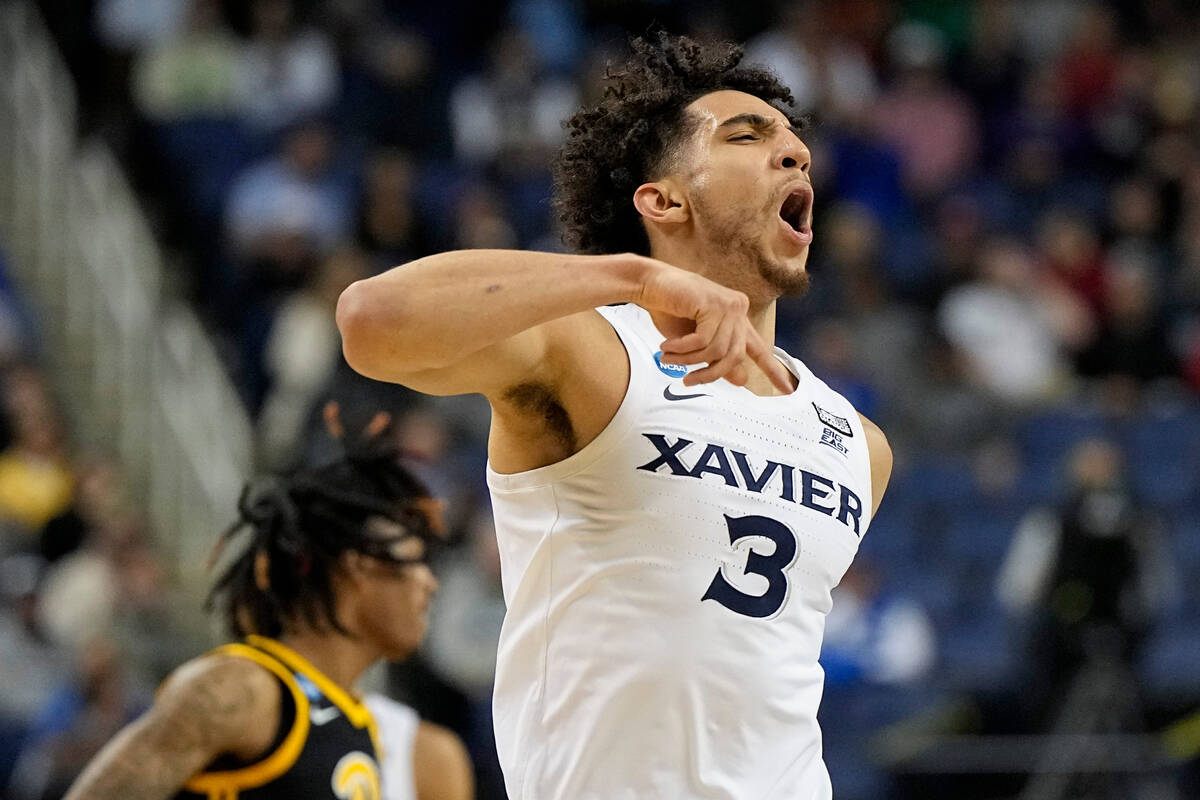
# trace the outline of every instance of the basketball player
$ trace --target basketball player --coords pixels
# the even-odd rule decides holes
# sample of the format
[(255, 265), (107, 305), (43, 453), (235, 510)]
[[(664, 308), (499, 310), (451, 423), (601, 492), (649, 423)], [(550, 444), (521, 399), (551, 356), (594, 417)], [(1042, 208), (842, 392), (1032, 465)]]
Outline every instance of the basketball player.
[[(437, 584), (425, 561), (427, 549), (440, 524), (429, 492), (397, 462), (396, 454), (374, 437), (339, 461), (246, 487), (239, 504), (240, 522), (224, 535), (223, 543), (247, 527), (253, 536), (247, 549), (217, 580), (209, 602), (223, 604), (229, 626), (242, 640), (182, 665), (164, 683), (151, 710), (116, 736), (92, 761), (67, 794), (68, 800), (146, 800), (175, 797), (217, 800), (270, 800), (277, 797), (381, 800), (380, 750), (374, 716), (350, 689), (365, 669), (381, 658), (402, 659), (417, 647), (425, 631), (427, 609)], [(449, 731), (411, 718), (400, 730), (397, 749), (385, 757), (412, 760), (412, 768), (390, 771), (411, 777), (408, 785), (386, 786), (389, 800), (466, 800), (473, 797), (471, 768), (461, 741)]]
[(509, 796), (531, 800), (662, 798), (816, 799), (832, 796), (816, 719), (824, 679), (817, 660), (831, 591), (852, 561), (890, 478), (891, 454), (883, 433), (797, 360), (773, 346), (777, 297), (805, 290), (813, 202), (809, 152), (785, 110), (791, 95), (769, 72), (741, 65), (741, 48), (664, 37), (635, 41), (632, 60), (609, 73), (610, 87), (600, 105), (576, 113), (556, 165), (556, 204), (574, 255), (483, 250), (439, 253), (354, 284), (340, 298), (338, 317), (348, 363), (365, 375), (434, 394), (483, 393), (492, 407), (488, 470), (508, 609), (500, 641), (494, 701), (496, 738)]

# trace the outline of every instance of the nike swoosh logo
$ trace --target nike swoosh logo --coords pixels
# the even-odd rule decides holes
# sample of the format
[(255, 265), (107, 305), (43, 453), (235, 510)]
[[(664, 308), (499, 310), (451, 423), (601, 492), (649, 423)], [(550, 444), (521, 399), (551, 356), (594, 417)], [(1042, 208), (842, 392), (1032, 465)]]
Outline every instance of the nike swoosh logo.
[(335, 707), (332, 706), (323, 708), (310, 708), (310, 720), (313, 725), (321, 726), (331, 721), (340, 715), (340, 710)]
[(671, 387), (668, 385), (664, 390), (663, 395), (666, 400), (671, 401), (677, 401), (709, 396), (707, 393), (681, 394), (675, 394), (671, 391)]

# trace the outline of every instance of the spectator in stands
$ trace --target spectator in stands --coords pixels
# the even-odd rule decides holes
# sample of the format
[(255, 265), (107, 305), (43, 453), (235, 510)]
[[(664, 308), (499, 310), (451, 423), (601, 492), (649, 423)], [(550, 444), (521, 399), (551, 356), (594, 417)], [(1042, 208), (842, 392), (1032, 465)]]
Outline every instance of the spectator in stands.
[(941, 333), (966, 357), (972, 380), (1005, 402), (1021, 404), (1047, 399), (1062, 391), (1069, 374), (1064, 356), (1064, 343), (1076, 341), (1090, 321), (1066, 293), (1039, 282), (1030, 255), (1018, 241), (996, 238), (986, 243), (981, 250), (975, 278), (947, 292), (937, 313)]
[(500, 564), (490, 510), (479, 507), (468, 523), (463, 541), (447, 555), (447, 561), (440, 565), (440, 600), (433, 616), (427, 644), (429, 660), (445, 678), (476, 701), (485, 704), (489, 703), (496, 659), (496, 646), (504, 613), (504, 603), (500, 581)]
[(1119, 44), (1116, 34), (1117, 26), (1116, 12), (1100, 3), (1082, 4), (1081, 14), (1073, 28), (1069, 41), (1057, 64), (1057, 80), (1062, 87), (1062, 96), (1067, 112), (1082, 120), (1091, 121), (1110, 99), (1118, 68)]
[(897, 430), (898, 438), (908, 437), (912, 447), (922, 451), (942, 454), (963, 452), (970, 442), (975, 442), (993, 430), (1003, 411), (1003, 404), (990, 389), (978, 381), (968, 357), (945, 338), (935, 333), (925, 339), (907, 391), (892, 397), (895, 402), (902, 405), (900, 411), (905, 423)]
[[(70, 664), (69, 651), (48, 639), (40, 623), (39, 608), (39, 588), (45, 565), (39, 556), (20, 552), (0, 560), (0, 675), (4, 675), (4, 691), (0, 693), (0, 718), (20, 729), (31, 723), (38, 712), (48, 701), (62, 675), (68, 671)], [(4, 768), (0, 766), (0, 790), (4, 785)]]
[(352, 180), (335, 164), (333, 132), (324, 120), (313, 118), (297, 124), (289, 130), (277, 154), (251, 167), (238, 178), (227, 201), (225, 215), (227, 239), (237, 260), (252, 267), (251, 282), (294, 287), (304, 282), (314, 257), (332, 248), (350, 233), (353, 222), (354, 195)]
[(254, 126), (266, 133), (274, 133), (297, 121), (327, 110), (335, 98), (339, 85), (338, 66), (334, 50), (323, 33), (318, 30), (299, 26), (293, 0), (253, 0), (251, 7), (252, 31), (240, 73), (240, 94), (243, 99), (243, 116)]
[(749, 42), (747, 46), (748, 61), (769, 65), (792, 90), (797, 109), (819, 111), (823, 120), (834, 122), (861, 115), (877, 99), (878, 87), (874, 72), (862, 48), (856, 43), (830, 32), (828, 2), (778, 3), (779, 19), (777, 24)]
[(134, 52), (161, 44), (185, 26), (191, 0), (159, 0), (153, 3), (142, 0), (100, 0), (95, 5), (95, 23), (96, 31), (107, 46), (113, 50)]
[(86, 546), (61, 559), (48, 569), (40, 587), (38, 611), (40, 628), (50, 640), (63, 647), (76, 651), (97, 635), (109, 633), (114, 626), (120, 602), (121, 577), (112, 557), (119, 544), (114, 540), (124, 534), (114, 523), (94, 532)]
[(479, 249), (485, 248), (502, 249), (517, 247), (518, 242), (517, 233), (508, 219), (503, 206), (490, 185), (480, 183), (469, 188), (459, 200), (454, 210), (452, 237), (456, 248)]
[(128, 513), (130, 502), (125, 484), (117, 464), (107, 458), (92, 457), (77, 459), (76, 480), (71, 505), (46, 523), (40, 533), (38, 551), (49, 565), (74, 552), (83, 545), (92, 533), (112, 520)]
[(861, 115), (873, 104), (879, 92), (874, 72), (866, 55), (857, 43), (831, 32), (828, 17), (831, 11), (827, 2), (797, 3), (777, 3), (779, 18), (776, 24), (750, 41), (747, 46), (747, 61), (769, 65), (792, 90), (796, 108), (802, 111), (818, 111), (823, 120), (834, 123)]
[(1078, 367), (1082, 375), (1131, 381), (1139, 388), (1150, 382), (1178, 374), (1178, 364), (1161, 310), (1158, 294), (1157, 277), (1150, 264), (1129, 253), (1109, 270), (1106, 285), (1105, 307), (1107, 312), (1102, 319), (1098, 335), (1088, 348), (1079, 354)]
[(1043, 263), (1043, 269), (1049, 278), (1073, 294), (1089, 308), (1095, 319), (1105, 315), (1108, 296), (1106, 284), (1108, 278), (1107, 269), (1096, 226), (1082, 215), (1065, 207), (1050, 210), (1041, 221), (1038, 232), (1039, 257)]
[(370, 255), (373, 273), (399, 265), (427, 254), (431, 249), (429, 224), (419, 216), (414, 200), (414, 167), (412, 158), (403, 151), (387, 149), (374, 152), (367, 165), (363, 200), (358, 223), (358, 244)]
[(259, 452), (261, 463), (272, 469), (284, 469), (295, 463), (300, 443), (299, 437), (309, 413), (333, 375), (336, 362), (340, 359), (341, 343), (333, 315), (339, 295), (351, 283), (371, 274), (366, 255), (357, 249), (345, 247), (336, 250), (324, 259), (310, 283), (303, 289), (288, 296), (275, 315), (264, 353), (265, 369), (270, 379), (270, 388), (258, 421)]
[[(93, 98), (82, 107), (85, 129), (100, 129), (117, 147), (125, 147), (130, 130), (131, 90), (131, 75), (140, 54), (163, 45), (186, 26), (191, 0), (162, 0), (158, 2), (143, 0), (100, 0), (76, 8), (86, 8), (93, 11), (91, 22), (96, 36), (102, 44), (102, 48), (76, 47), (71, 56), (75, 61), (76, 76), (84, 92)], [(51, 16), (68, 16), (65, 8), (55, 7), (48, 12)]]
[(3, 394), (4, 410), (12, 435), (11, 443), (0, 455), (0, 522), (25, 549), (32, 549), (37, 532), (51, 519), (66, 509), (71, 501), (74, 479), (63, 439), (62, 424), (42, 376), (29, 367), (15, 367), (4, 376)]
[(322, 19), (337, 44), (343, 68), (343, 90), (338, 102), (337, 118), (363, 134), (372, 142), (390, 147), (436, 149), (446, 146), (444, 112), (441, 94), (435, 87), (436, 59), (433, 43), (416, 27), (399, 24), (382, 0), (357, 0), (353, 2), (328, 2), (323, 4)]
[(859, 412), (873, 419), (878, 417), (879, 401), (879, 392), (873, 376), (865, 372), (858, 366), (862, 360), (856, 346), (855, 332), (848, 320), (835, 317), (827, 317), (820, 320), (807, 331), (806, 361), (828, 385), (852, 403)]
[(884, 141), (892, 145), (900, 155), (906, 187), (918, 199), (931, 197), (968, 177), (974, 165), (979, 147), (978, 124), (972, 104), (946, 81), (945, 44), (939, 31), (922, 23), (906, 22), (894, 30), (889, 38), (889, 51), (898, 72), (895, 84), (883, 93), (873, 110), (876, 129)]
[(994, 135), (996, 171), (992, 183), (993, 224), (1007, 230), (1025, 231), (1035, 227), (1049, 209), (1062, 205), (1079, 205), (1081, 191), (1077, 187), (1083, 177), (1069, 165), (1087, 150), (1086, 130), (1068, 117), (1063, 108), (1060, 87), (1050, 67), (1034, 65), (1023, 75), (1015, 106), (997, 117)]
[(867, 683), (898, 685), (915, 682), (929, 671), (936, 659), (936, 635), (930, 618), (920, 605), (884, 584), (881, 573), (864, 557), (859, 557), (833, 593), (833, 606), (826, 620), (825, 636), (820, 659), (828, 685), (839, 686)]
[(1163, 189), (1148, 173), (1136, 173), (1118, 182), (1109, 193), (1108, 220), (1112, 240), (1111, 251), (1121, 253), (1135, 253), (1144, 258), (1149, 259), (1156, 270), (1166, 269), (1168, 254), (1160, 239), (1165, 228)]
[(79, 650), (75, 670), (49, 700), (35, 721), (15, 770), (13, 781), (14, 800), (50, 800), (61, 797), (85, 765), (118, 731), (132, 720), (149, 704), (148, 688), (130, 681), (120, 650), (105, 638), (94, 638)]
[(956, 75), (979, 109), (985, 137), (985, 146), (980, 159), (989, 166), (994, 166), (994, 153), (992, 145), (999, 144), (996, 127), (1014, 103), (1021, 79), (1023, 64), (1019, 34), (1020, 17), (1024, 11), (1011, 2), (989, 2), (972, 4), (970, 26), (960, 71), (956, 70)]
[(425, 649), (430, 665), (439, 676), (467, 698), (468, 729), (465, 739), (476, 767), (480, 791), (490, 797), (501, 797), (503, 781), (499, 770), (492, 728), (491, 699), (496, 660), (496, 649), (505, 612), (505, 605), (500, 577), (500, 561), (490, 509), (479, 506), (467, 524), (464, 540), (439, 563), (439, 602), (434, 608)]
[(1082, 666), (1091, 662), (1131, 664), (1151, 619), (1168, 603), (1174, 582), (1173, 571), (1161, 552), (1148, 516), (1129, 489), (1121, 452), (1111, 441), (1089, 438), (1072, 449), (1066, 461), (1068, 489), (1065, 501), (1056, 508), (1033, 508), (1020, 523), (998, 577), (997, 593), (1007, 609), (1028, 620), (1032, 633), (1029, 668), (1034, 709), (1050, 707), (1048, 700), (1061, 695)]
[(224, 23), (219, 0), (192, 0), (185, 26), (166, 39), (143, 51), (135, 63), (132, 79), (134, 100), (140, 113), (149, 119), (161, 122), (207, 116), (223, 116), (234, 113), (239, 104), (238, 85), (242, 51), (238, 42)]
[(450, 103), (452, 133), (457, 157), (470, 164), (485, 164), (502, 161), (510, 168), (519, 165), (544, 171), (551, 155), (563, 137), (561, 122), (577, 107), (578, 93), (572, 82), (539, 74), (539, 57), (520, 30), (509, 28), (500, 32), (493, 41), (487, 72), (465, 77), (453, 90)]
[(548, 70), (557, 75), (570, 75), (576, 68), (586, 45), (587, 32), (583, 28), (583, 4), (572, 0), (514, 0), (509, 12), (509, 18), (514, 26), (524, 33)]
[(984, 236), (985, 212), (979, 197), (968, 194), (952, 194), (941, 200), (933, 212), (932, 229), (931, 263), (925, 295), (916, 299), (926, 309), (935, 310), (946, 292), (971, 278)]

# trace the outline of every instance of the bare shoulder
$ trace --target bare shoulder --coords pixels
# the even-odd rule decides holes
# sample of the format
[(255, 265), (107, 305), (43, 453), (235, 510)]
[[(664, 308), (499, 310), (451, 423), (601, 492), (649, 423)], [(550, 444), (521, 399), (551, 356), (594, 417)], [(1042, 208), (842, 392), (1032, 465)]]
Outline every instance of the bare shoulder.
[(249, 659), (226, 653), (217, 652), (189, 661), (174, 671), (161, 688), (155, 702), (155, 712), (175, 721), (179, 729), (223, 751), (251, 757), (266, 749), (274, 737), (281, 701), (281, 688), (276, 678), (265, 668)]
[(115, 736), (88, 765), (65, 796), (67, 800), (164, 800), (173, 796), (188, 780), (203, 770), (216, 756), (230, 752), (248, 760), (262, 754), (274, 736), (281, 696), (279, 685), (267, 670), (247, 659), (217, 652), (185, 663), (166, 680), (151, 709)]
[(414, 743), (414, 772), (418, 800), (467, 800), (474, 797), (474, 777), (471, 762), (462, 740), (449, 729), (422, 720), (418, 726)]
[(883, 431), (873, 422), (863, 415), (859, 414), (866, 438), (870, 458), (873, 505), (872, 514), (877, 510), (889, 483), (893, 465), (893, 455), (891, 447)]
[(877, 447), (884, 449), (890, 454), (890, 446), (884, 433), (881, 428), (868, 418), (860, 413), (858, 416), (863, 426), (868, 442), (869, 446), (873, 449)]

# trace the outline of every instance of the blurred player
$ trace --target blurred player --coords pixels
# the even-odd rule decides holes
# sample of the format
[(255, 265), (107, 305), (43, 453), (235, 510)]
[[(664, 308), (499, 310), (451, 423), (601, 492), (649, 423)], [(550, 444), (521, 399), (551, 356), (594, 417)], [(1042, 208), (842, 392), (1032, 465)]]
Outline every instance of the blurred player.
[(488, 468), (508, 610), (499, 647), (494, 704), (497, 745), (510, 797), (544, 800), (726, 798), (808, 800), (832, 796), (816, 719), (824, 679), (817, 660), (831, 591), (851, 562), (889, 480), (892, 454), (882, 433), (798, 361), (774, 347), (776, 298), (806, 289), (813, 202), (809, 153), (787, 113), (791, 93), (765, 70), (741, 66), (741, 47), (660, 36), (656, 42), (636, 41), (633, 59), (609, 73), (610, 88), (599, 105), (575, 114), (556, 167), (556, 202), (573, 254), (475, 250), (437, 254), (354, 284), (341, 297), (337, 314), (347, 360), (363, 374), (434, 394), (483, 393), (492, 407)]
[(427, 610), (437, 584), (424, 559), (440, 528), (436, 504), (424, 487), (399, 464), (395, 451), (382, 444), (383, 414), (371, 423), (366, 440), (337, 462), (248, 485), (239, 503), (240, 521), (224, 535), (222, 545), (247, 527), (252, 538), (247, 548), (216, 581), (209, 602), (222, 604), (231, 630), (242, 639), (182, 665), (164, 683), (151, 710), (121, 732), (97, 755), (66, 795), (69, 800), (154, 800), (171, 797), (220, 799), (331, 798), (338, 800), (465, 800), (473, 796), (471, 768), (462, 744), (451, 732), (416, 720), (396, 740), (406, 751), (384, 752), (384, 758), (412, 759), (410, 784), (381, 788), (379, 731), (370, 709), (350, 690), (364, 670), (381, 658), (403, 659), (417, 647), (425, 633)]

